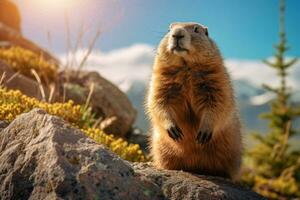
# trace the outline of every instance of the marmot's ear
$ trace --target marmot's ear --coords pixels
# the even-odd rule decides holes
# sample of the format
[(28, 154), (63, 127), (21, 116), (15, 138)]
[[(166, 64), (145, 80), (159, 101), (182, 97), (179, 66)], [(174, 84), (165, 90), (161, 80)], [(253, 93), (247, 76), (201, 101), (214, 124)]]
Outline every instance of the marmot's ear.
[(204, 27), (205, 34), (208, 38), (209, 37), (208, 28), (209, 27)]
[(177, 22), (173, 22), (175, 23), (172, 23), (169, 25), (169, 29), (171, 29), (177, 24), (179, 23)]

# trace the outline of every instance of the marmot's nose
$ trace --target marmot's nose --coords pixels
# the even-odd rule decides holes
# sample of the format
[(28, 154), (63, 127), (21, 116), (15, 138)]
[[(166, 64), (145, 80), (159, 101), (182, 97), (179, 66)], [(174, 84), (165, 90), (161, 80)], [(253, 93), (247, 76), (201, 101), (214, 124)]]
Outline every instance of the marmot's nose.
[(184, 35), (179, 33), (180, 34), (173, 34), (172, 37), (178, 40), (182, 39), (183, 37), (184, 39)]

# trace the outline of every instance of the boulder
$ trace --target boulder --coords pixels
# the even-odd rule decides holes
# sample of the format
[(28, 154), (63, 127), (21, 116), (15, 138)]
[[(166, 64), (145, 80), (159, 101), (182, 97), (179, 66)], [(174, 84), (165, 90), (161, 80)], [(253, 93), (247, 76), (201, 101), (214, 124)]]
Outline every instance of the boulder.
[(19, 33), (21, 33), (21, 19), (19, 10), (16, 5), (12, 1), (8, 0), (1, 0), (0, 3), (0, 22), (1, 22), (7, 26), (8, 26), (13, 29)]
[(149, 163), (130, 163), (123, 160), (103, 146), (94, 142), (88, 138), (79, 130), (75, 129), (59, 118), (46, 114), (43, 110), (36, 109), (18, 117), (12, 122), (4, 127), (0, 132), (0, 200), (13, 199), (102, 199), (140, 199), (216, 199), (220, 200), (224, 199), (255, 200), (264, 198), (249, 190), (220, 178), (195, 175), (185, 172), (154, 169)]
[(87, 137), (80, 131), (73, 128), (60, 119), (46, 114), (44, 111), (36, 109), (19, 117), (2, 130), (0, 134), (0, 196), (2, 200), (11, 199), (121, 199), (159, 199), (162, 195), (159, 187), (153, 183), (136, 174), (129, 163), (115, 155), (102, 145), (97, 144)]
[(71, 99), (76, 103), (85, 105), (87, 101), (89, 94), (91, 90), (91, 86), (93, 83), (94, 87), (93, 91), (91, 95), (90, 105), (93, 111), (96, 115), (96, 118), (100, 119), (99, 127), (107, 133), (116, 135), (124, 137), (131, 129), (134, 122), (136, 118), (137, 113), (127, 96), (116, 86), (109, 81), (102, 77), (99, 73), (95, 72), (82, 71), (78, 73), (74, 71), (63, 71), (60, 73), (61, 81), (65, 86), (64, 87), (65, 89), (61, 91), (61, 97), (65, 96), (66, 99)]
[(209, 176), (192, 174), (187, 172), (172, 170), (161, 170), (153, 168), (150, 163), (134, 163), (132, 165), (135, 172), (144, 178), (158, 185), (166, 198), (167, 199), (173, 199), (180, 200), (185, 199), (189, 200), (192, 199), (207, 200), (205, 199), (214, 200), (250, 200), (267, 199), (250, 190), (241, 185), (235, 184), (228, 180), (219, 177), (215, 177)]
[[(37, 82), (21, 74), (19, 74), (14, 71), (4, 62), (0, 60), (0, 80), (3, 75), (4, 77), (2, 81), (2, 85), (6, 87), (8, 89), (19, 90), (24, 94), (30, 97), (32, 97), (36, 98), (40, 100), (42, 99), (42, 96), (41, 91)], [(44, 91), (47, 97), (49, 94), (48, 89), (45, 87), (43, 87)]]

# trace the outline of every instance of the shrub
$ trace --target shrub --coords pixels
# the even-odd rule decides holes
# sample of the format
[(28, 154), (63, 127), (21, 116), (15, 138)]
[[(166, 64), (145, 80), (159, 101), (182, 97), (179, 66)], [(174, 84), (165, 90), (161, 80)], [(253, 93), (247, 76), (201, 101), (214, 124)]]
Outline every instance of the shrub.
[(285, 54), (288, 49), (285, 31), (284, 28), (284, 18), (285, 4), (284, 0), (281, 0), (280, 11), (280, 42), (275, 46), (276, 52), (274, 62), (265, 61), (266, 64), (276, 70), (280, 82), (279, 86), (264, 85), (265, 89), (275, 94), (276, 98), (271, 103), (270, 112), (264, 114), (262, 117), (269, 120), (269, 132), (266, 134), (254, 134), (253, 136), (258, 142), (255, 147), (249, 150), (247, 153), (250, 170), (244, 174), (243, 179), (248, 185), (252, 186), (254, 190), (270, 199), (295, 199), (300, 197), (300, 151), (299, 146), (292, 147), (290, 141), (300, 134), (299, 130), (296, 129), (295, 124), (295, 120), (300, 117), (300, 109), (294, 105), (290, 98), (294, 91), (287, 85), (287, 77), (288, 71), (297, 61), (297, 59), (286, 60)]

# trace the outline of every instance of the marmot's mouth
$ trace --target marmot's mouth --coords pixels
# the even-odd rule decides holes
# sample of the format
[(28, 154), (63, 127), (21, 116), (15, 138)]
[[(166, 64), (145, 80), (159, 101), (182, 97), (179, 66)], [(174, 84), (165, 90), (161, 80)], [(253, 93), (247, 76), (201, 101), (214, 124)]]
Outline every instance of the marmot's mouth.
[(185, 51), (188, 52), (188, 49), (178, 46), (173, 47), (171, 50), (173, 51), (171, 52), (178, 51), (176, 52), (181, 52)]

